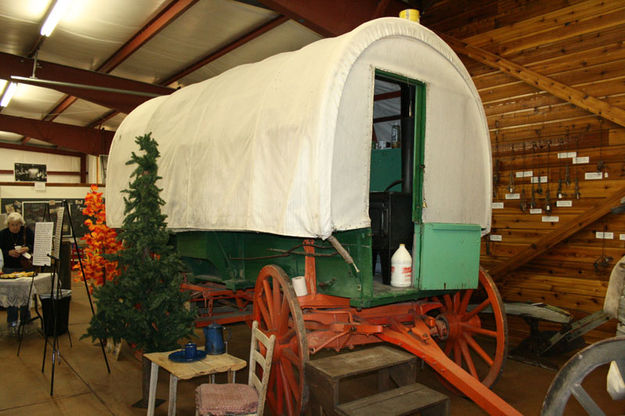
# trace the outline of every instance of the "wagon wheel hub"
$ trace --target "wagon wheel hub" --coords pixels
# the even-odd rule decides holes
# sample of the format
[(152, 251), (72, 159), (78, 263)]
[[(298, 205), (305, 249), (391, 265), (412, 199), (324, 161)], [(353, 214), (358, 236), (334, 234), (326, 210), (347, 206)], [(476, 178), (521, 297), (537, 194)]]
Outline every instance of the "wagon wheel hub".
[[(438, 337), (444, 352), (459, 366), (488, 387), (495, 382), (502, 370), (507, 353), (507, 324), (502, 300), (494, 283), (488, 274), (480, 268), (479, 275), (479, 285), (478, 289), (461, 290), (455, 293), (445, 294), (434, 299), (441, 303), (440, 313), (436, 318), (437, 327), (443, 327), (447, 331), (438, 331), (442, 336)], [(494, 322), (493, 327), (486, 327), (478, 314), (489, 309)], [(452, 390), (456, 390), (450, 384), (442, 380)]]

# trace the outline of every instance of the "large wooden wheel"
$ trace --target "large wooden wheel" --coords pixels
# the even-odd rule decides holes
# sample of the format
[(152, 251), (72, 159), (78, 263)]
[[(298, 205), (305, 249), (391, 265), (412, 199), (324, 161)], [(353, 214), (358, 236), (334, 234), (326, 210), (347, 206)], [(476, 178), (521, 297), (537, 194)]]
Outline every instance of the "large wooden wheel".
[(568, 407), (570, 399), (574, 397), (585, 413), (589, 415), (624, 414), (625, 404), (612, 400), (607, 391), (586, 386), (584, 380), (596, 376), (605, 381), (605, 376), (598, 368), (615, 361), (620, 368), (625, 368), (625, 336), (606, 339), (598, 342), (587, 347), (570, 358), (565, 365), (561, 368), (551, 384), (544, 400), (541, 415), (546, 416), (558, 416), (574, 412), (578, 409), (572, 408), (573, 404)]
[[(507, 324), (503, 303), (499, 292), (490, 276), (480, 267), (479, 276), (479, 285), (477, 289), (459, 291), (454, 294), (446, 294), (436, 299), (443, 303), (438, 318), (444, 320), (448, 327), (448, 338), (440, 342), (444, 352), (460, 366), (483, 384), (488, 387), (495, 383), (502, 371), (507, 354), (508, 347)], [(494, 322), (490, 329), (484, 326), (479, 313), (491, 308)]]
[(267, 395), (267, 401), (274, 415), (287, 415), (292, 416), (301, 414), (307, 401), (308, 392), (304, 376), (304, 366), (309, 357), (305, 328), (299, 303), (292, 287), (290, 280), (282, 268), (274, 265), (268, 265), (261, 270), (256, 281), (254, 299), (253, 316), (259, 323), (259, 328), (268, 335), (276, 334), (276, 339)]

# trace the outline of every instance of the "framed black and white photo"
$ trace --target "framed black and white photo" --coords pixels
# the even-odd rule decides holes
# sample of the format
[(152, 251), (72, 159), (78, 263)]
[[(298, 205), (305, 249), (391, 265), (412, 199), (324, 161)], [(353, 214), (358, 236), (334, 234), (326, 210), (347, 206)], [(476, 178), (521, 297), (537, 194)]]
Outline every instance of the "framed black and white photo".
[(15, 181), (40, 182), (47, 182), (47, 169), (46, 165), (42, 164), (15, 163), (14, 165)]

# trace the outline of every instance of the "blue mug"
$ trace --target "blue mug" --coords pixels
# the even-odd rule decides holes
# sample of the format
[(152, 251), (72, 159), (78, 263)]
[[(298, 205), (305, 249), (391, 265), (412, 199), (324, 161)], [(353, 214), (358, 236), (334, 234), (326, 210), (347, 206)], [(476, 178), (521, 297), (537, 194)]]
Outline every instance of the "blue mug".
[(197, 354), (197, 345), (194, 343), (188, 342), (185, 346), (185, 359), (195, 359)]

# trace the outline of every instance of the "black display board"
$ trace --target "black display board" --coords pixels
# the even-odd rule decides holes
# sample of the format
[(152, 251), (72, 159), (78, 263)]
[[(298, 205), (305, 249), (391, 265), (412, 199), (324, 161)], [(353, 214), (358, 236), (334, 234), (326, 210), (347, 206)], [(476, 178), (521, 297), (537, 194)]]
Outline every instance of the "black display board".
[[(34, 232), (35, 222), (49, 221), (56, 222), (56, 210), (63, 206), (63, 200), (56, 200), (52, 201), (37, 199), (18, 199), (0, 198), (1, 209), (1, 213), (19, 212), (23, 216), (27, 226)], [(85, 208), (84, 199), (67, 199), (73, 224), (74, 231), (76, 232), (77, 238), (81, 238), (89, 229), (83, 224), (86, 218), (81, 212)], [(67, 221), (65, 220), (63, 226), (63, 236), (71, 236), (71, 230)], [(67, 219), (67, 214), (64, 219)]]

